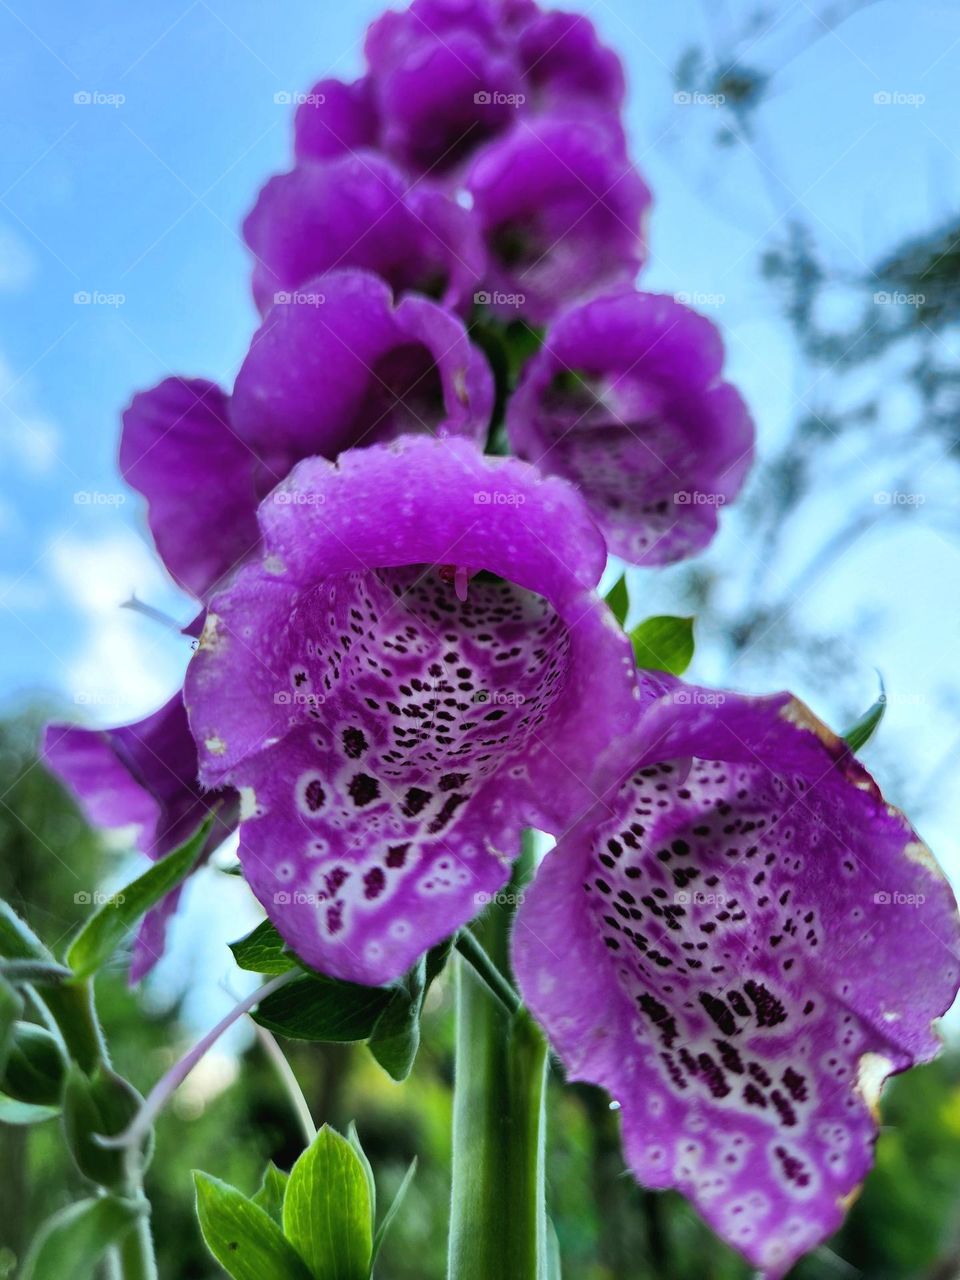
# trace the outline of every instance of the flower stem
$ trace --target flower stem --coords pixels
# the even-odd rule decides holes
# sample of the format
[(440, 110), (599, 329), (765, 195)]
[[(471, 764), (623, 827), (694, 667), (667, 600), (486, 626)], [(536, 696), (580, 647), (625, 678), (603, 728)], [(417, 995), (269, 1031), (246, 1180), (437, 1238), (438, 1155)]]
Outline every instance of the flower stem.
[[(509, 967), (508, 940), (512, 911), (495, 903), (477, 925), (457, 963), (457, 1028), (453, 1144), (453, 1181), (448, 1270), (449, 1280), (545, 1280), (547, 1255), (544, 1189), (544, 1105), (547, 1053), (543, 1035), (517, 1002), (516, 994), (502, 974)], [(503, 1007), (509, 990), (514, 1007)], [(494, 995), (490, 986), (507, 988)]]

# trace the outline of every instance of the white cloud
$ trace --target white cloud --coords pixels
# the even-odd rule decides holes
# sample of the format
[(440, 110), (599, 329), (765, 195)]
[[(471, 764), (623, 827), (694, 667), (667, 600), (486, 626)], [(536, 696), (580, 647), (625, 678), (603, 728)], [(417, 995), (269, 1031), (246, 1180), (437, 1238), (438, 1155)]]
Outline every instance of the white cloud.
[[(153, 554), (132, 531), (121, 526), (110, 535), (91, 538), (68, 535), (51, 541), (45, 556), (49, 574), (67, 604), (80, 616), (81, 638), (63, 655), (62, 682), (70, 698), (82, 706), (86, 720), (105, 724), (138, 718), (159, 706), (179, 684), (189, 652), (189, 641), (155, 621), (121, 606), (135, 593), (158, 607), (183, 612), (181, 600), (165, 578)], [(64, 628), (64, 635), (75, 636), (73, 628)]]

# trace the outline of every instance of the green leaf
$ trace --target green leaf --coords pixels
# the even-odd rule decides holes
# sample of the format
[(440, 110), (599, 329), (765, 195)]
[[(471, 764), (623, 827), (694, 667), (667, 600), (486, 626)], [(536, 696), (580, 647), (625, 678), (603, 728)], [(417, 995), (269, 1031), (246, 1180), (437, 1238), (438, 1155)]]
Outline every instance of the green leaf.
[(420, 1044), (420, 1019), (426, 987), (425, 974), (425, 959), (422, 957), (394, 990), (389, 1002), (380, 1017), (369, 1040), (369, 1049), (377, 1061), (395, 1081), (400, 1082), (409, 1077)]
[(125, 1184), (124, 1152), (119, 1149), (105, 1147), (97, 1140), (98, 1136), (115, 1136), (124, 1131), (140, 1109), (143, 1100), (133, 1086), (108, 1068), (100, 1067), (90, 1077), (72, 1063), (67, 1074), (63, 1098), (63, 1125), (68, 1148), (80, 1172), (97, 1184), (115, 1190)]
[(0, 900), (0, 955), (11, 959), (34, 960), (53, 962), (53, 957), (28, 926), (13, 910), (7, 902)]
[(371, 1206), (367, 1175), (359, 1158), (348, 1140), (325, 1125), (291, 1169), (283, 1210), (284, 1233), (311, 1270), (316, 1280), (368, 1280), (372, 1262)]
[(357, 1155), (363, 1168), (368, 1186), (371, 1209), (371, 1231), (375, 1227), (376, 1217), (376, 1186), (372, 1168), (360, 1141), (355, 1122), (351, 1121), (348, 1126), (346, 1136), (348, 1141)]
[(881, 678), (881, 692), (877, 699), (862, 717), (842, 735), (844, 740), (852, 752), (856, 753), (869, 741), (878, 728), (885, 714), (887, 702), (884, 684)]
[(183, 881), (193, 869), (201, 856), (214, 819), (211, 815), (195, 834), (177, 849), (157, 862), (147, 871), (98, 909), (82, 928), (69, 947), (66, 959), (77, 978), (85, 978), (95, 973), (145, 912), (157, 904), (170, 891)]
[(688, 668), (694, 654), (693, 617), (654, 616), (640, 623), (630, 634), (637, 663), (640, 668), (666, 671), (679, 676)]
[(373, 1245), (372, 1261), (375, 1262), (387, 1233), (403, 1202), (416, 1171), (417, 1165), (417, 1160), (415, 1156), (410, 1164), (398, 1189), (381, 1223), (374, 1236)]
[(203, 1238), (211, 1252), (233, 1280), (311, 1280), (311, 1273), (281, 1230), (265, 1210), (245, 1197), (234, 1187), (200, 1171), (194, 1171), (197, 1212)]
[(53, 1118), (59, 1114), (59, 1108), (24, 1103), (0, 1094), (0, 1123), (15, 1125), (29, 1125)]
[(621, 575), (620, 579), (613, 586), (605, 598), (607, 603), (622, 628), (624, 626), (629, 609), (629, 598), (627, 584), (625, 575)]
[(278, 1226), (282, 1224), (282, 1206), (289, 1175), (280, 1169), (271, 1161), (267, 1166), (258, 1190), (250, 1200), (263, 1209)]
[(17, 1022), (6, 1066), (0, 1079), (0, 1090), (14, 1100), (44, 1107), (58, 1107), (61, 1099), (66, 1071), (66, 1066), (59, 1042), (46, 1028), (29, 1022)]
[(374, 988), (312, 976), (305, 975), (274, 992), (258, 1005), (252, 1016), (258, 1024), (275, 1033), (291, 1039), (332, 1042), (350, 1042), (368, 1039), (393, 994), (389, 988)]
[(287, 949), (286, 944), (270, 920), (264, 920), (250, 933), (229, 945), (237, 964), (243, 969), (266, 975), (279, 975), (295, 967), (298, 962), (294, 954)]
[(0, 1075), (4, 1071), (13, 1044), (17, 1020), (23, 1011), (23, 1001), (15, 989), (4, 979), (0, 976)]
[(548, 1218), (547, 1223), (546, 1256), (546, 1280), (562, 1280), (561, 1258), (558, 1235), (552, 1219)]
[(42, 1225), (26, 1257), (20, 1280), (88, 1280), (95, 1272), (97, 1263), (109, 1247), (121, 1239), (133, 1226), (144, 1210), (142, 1206), (128, 1200), (108, 1196), (81, 1201), (57, 1213)]

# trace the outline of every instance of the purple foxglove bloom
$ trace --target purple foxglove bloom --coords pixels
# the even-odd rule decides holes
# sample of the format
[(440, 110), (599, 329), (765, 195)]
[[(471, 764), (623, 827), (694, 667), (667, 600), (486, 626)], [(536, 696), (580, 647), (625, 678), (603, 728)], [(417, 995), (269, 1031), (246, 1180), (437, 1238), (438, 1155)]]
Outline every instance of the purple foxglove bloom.
[(525, 367), (519, 386), (508, 407), (507, 426), (512, 449), (547, 472), (563, 476), (579, 486), (614, 553), (637, 565), (668, 564), (703, 549), (716, 532), (719, 507), (736, 497), (753, 460), (754, 426), (740, 394), (721, 379), (723, 348), (719, 331), (710, 321), (667, 296), (627, 291), (595, 299), (566, 311), (550, 326), (542, 349)]
[(516, 52), (499, 33), (500, 15), (494, 0), (416, 0), (403, 12), (389, 11), (370, 26), (364, 46), (383, 126), (382, 144), (387, 153), (412, 172), (428, 174), (435, 178), (456, 168), (480, 144), (508, 128), (524, 98), (524, 83)]
[(303, 461), (259, 508), (265, 558), (244, 567), (212, 601), (201, 643), (188, 671), (185, 695), (206, 786), (236, 785), (242, 804), (240, 859), (251, 887), (290, 946), (323, 973), (376, 985), (396, 979), (422, 952), (471, 918), (507, 880), (523, 825), (558, 831), (591, 802), (594, 761), (634, 723), (640, 697), (629, 644), (594, 591), (606, 558), (604, 543), (576, 491), (517, 460), (483, 456), (468, 440), (412, 438), (343, 454), (336, 466), (316, 457)]
[(521, 119), (509, 134), (483, 148), (465, 178), (486, 241), (490, 260), (487, 289), (495, 312), (515, 319), (518, 313), (535, 324), (548, 322), (560, 307), (615, 285), (630, 283), (646, 258), (644, 220), (651, 201), (649, 189), (625, 157), (622, 136), (612, 117), (565, 118), (553, 116), (531, 121)]
[(333, 79), (325, 79), (318, 82), (298, 105), (295, 120), (295, 155), (298, 161), (327, 159), (379, 145), (380, 126), (371, 83), (367, 77), (350, 84)]
[(841, 741), (788, 693), (758, 699), (679, 685), (641, 715), (628, 770), (545, 859), (519, 913), (514, 942), (515, 968), (525, 1000), (574, 1078), (600, 1084), (620, 1103), (626, 1157), (638, 1181), (650, 1188), (676, 1188), (691, 1199), (712, 1228), (773, 1280), (838, 1227), (851, 1197), (870, 1167), (877, 1126), (875, 1105), (883, 1078), (935, 1055), (939, 1042), (930, 1022), (948, 1008), (958, 988), (960, 928), (953, 895), (928, 850)]
[[(203, 792), (197, 779), (197, 750), (189, 728), (180, 692), (159, 710), (140, 722), (111, 729), (93, 730), (58, 723), (46, 727), (40, 757), (76, 799), (90, 825), (106, 829), (134, 828), (134, 846), (154, 861), (166, 856), (187, 840), (218, 805), (217, 819), (208, 839), (208, 852), (221, 843), (235, 824), (228, 794)], [(141, 980), (163, 953), (167, 925), (179, 902), (179, 886), (146, 915), (135, 943), (130, 970), (131, 983)]]
[(461, 321), (429, 299), (410, 295), (395, 305), (388, 284), (369, 273), (350, 269), (315, 278), (270, 311), (254, 338), (229, 398), (211, 383), (171, 379), (136, 397), (125, 414), (120, 456), (124, 477), (149, 500), (151, 529), (164, 563), (176, 581), (203, 599), (216, 582), (259, 546), (256, 505), (301, 458), (317, 454), (332, 458), (348, 447), (420, 431), (485, 441), (493, 403), (492, 375), (484, 357), (470, 344)]
[(420, 185), (413, 188), (390, 162), (372, 152), (361, 152), (322, 163), (304, 162), (292, 171), (272, 178), (260, 192), (256, 205), (244, 223), (244, 237), (257, 259), (253, 280), (254, 294), (263, 314), (283, 291), (295, 290), (309, 278), (339, 267), (359, 267), (380, 275), (398, 292), (417, 291), (434, 297), (453, 310), (468, 312), (486, 263), (483, 242), (471, 214), (441, 192)]
[(622, 66), (618, 56), (600, 43), (595, 28), (585, 16), (561, 11), (549, 11), (537, 15), (523, 28), (519, 38), (520, 61), (525, 77), (526, 89), (534, 109), (554, 109), (571, 115), (586, 106), (616, 112), (622, 108), (625, 96), (625, 84)]

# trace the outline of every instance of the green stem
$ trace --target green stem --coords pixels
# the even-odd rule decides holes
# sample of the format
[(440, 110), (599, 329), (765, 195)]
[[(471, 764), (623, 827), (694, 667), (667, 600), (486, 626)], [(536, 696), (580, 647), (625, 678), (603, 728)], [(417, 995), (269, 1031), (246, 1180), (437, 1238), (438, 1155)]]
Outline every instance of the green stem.
[(509, 1013), (515, 1013), (521, 1008), (521, 1001), (517, 992), (470, 930), (465, 928), (457, 936), (455, 944), (457, 949), (491, 991), (500, 1001)]
[(77, 980), (44, 989), (42, 998), (57, 1025), (69, 1054), (85, 1073), (90, 1074), (100, 1065), (108, 1062), (106, 1048), (95, 1010), (92, 985), (88, 980)]
[(145, 1214), (126, 1235), (118, 1246), (122, 1280), (157, 1280), (158, 1275), (155, 1261), (149, 1216)]
[[(496, 903), (476, 926), (467, 947), (468, 959), (458, 956), (456, 1068), (453, 1132), (453, 1181), (448, 1269), (448, 1280), (545, 1280), (547, 1263), (544, 1185), (544, 1109), (547, 1051), (542, 1034), (522, 1008), (505, 1009), (503, 999), (518, 999), (502, 974), (509, 968), (508, 940), (511, 911)], [(495, 996), (490, 986), (502, 988)]]

